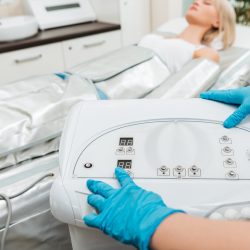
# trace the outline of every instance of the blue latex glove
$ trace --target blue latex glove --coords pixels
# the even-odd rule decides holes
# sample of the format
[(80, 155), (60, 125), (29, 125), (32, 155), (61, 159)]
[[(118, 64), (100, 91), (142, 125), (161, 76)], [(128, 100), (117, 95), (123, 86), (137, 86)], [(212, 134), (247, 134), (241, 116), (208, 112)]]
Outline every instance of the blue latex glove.
[(224, 122), (224, 127), (229, 128), (231, 128), (237, 126), (249, 113), (250, 115), (250, 87), (241, 87), (243, 88), (228, 90), (212, 90), (207, 92), (201, 93), (200, 97), (204, 99), (212, 100), (230, 104), (240, 105), (238, 109)]
[(87, 185), (90, 191), (94, 193), (88, 196), (88, 203), (98, 210), (99, 214), (93, 213), (83, 218), (86, 225), (99, 229), (108, 235), (126, 244), (133, 245), (142, 250), (149, 249), (150, 241), (153, 234), (162, 221), (173, 213), (184, 212), (180, 210), (175, 210), (166, 206), (160, 196), (152, 192), (149, 192), (137, 186), (130, 177), (123, 169), (118, 167), (115, 171), (116, 176), (121, 186), (121, 189), (115, 189), (105, 183), (98, 181), (88, 180)]

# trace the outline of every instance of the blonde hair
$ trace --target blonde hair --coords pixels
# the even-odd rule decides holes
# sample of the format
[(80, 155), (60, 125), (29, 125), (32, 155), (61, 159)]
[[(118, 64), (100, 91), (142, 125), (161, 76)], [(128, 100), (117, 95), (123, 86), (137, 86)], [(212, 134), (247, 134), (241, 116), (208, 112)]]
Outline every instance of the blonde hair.
[(229, 2), (228, 0), (214, 0), (216, 9), (219, 14), (219, 27), (217, 28), (214, 27), (207, 32), (204, 36), (203, 39), (203, 43), (208, 44), (210, 44), (215, 38), (219, 36), (221, 40), (223, 45), (223, 49), (225, 49), (232, 46), (235, 40), (236, 36), (236, 14), (233, 7)]

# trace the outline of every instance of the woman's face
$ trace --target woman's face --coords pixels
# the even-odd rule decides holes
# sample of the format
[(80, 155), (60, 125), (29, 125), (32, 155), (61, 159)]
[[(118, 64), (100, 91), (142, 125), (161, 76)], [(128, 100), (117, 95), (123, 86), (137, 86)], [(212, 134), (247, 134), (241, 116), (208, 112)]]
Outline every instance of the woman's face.
[(217, 28), (219, 27), (219, 14), (216, 9), (215, 4), (215, 0), (195, 0), (188, 10), (186, 14), (186, 18), (188, 22), (188, 23), (198, 25), (207, 28), (208, 30), (212, 28), (212, 27)]

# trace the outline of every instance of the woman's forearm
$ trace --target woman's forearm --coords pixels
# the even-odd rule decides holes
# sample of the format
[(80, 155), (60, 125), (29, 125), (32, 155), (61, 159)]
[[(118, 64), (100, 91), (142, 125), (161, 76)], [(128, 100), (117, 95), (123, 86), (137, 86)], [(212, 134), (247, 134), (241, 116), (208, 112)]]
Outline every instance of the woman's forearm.
[(151, 239), (151, 249), (156, 250), (250, 250), (250, 222), (215, 221), (191, 216), (184, 214), (174, 214), (161, 223)]

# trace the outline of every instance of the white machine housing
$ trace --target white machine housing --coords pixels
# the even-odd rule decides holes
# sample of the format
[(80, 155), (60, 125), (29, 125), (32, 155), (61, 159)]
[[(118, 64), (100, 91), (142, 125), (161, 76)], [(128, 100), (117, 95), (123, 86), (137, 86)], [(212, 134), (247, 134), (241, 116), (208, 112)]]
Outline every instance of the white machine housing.
[[(51, 207), (53, 215), (63, 222), (79, 227), (84, 227), (82, 216), (94, 211), (86, 202), (87, 195), (90, 193), (86, 186), (86, 182), (89, 178), (104, 181), (115, 187), (119, 187), (117, 181), (114, 177), (114, 169), (118, 166), (124, 167), (134, 179), (136, 183), (146, 189), (158, 192), (169, 206), (183, 209), (189, 213), (200, 216), (211, 215), (215, 218), (239, 218), (239, 214), (248, 205), (250, 198), (250, 119), (247, 119), (237, 127), (232, 129), (225, 129), (222, 125), (224, 120), (234, 111), (235, 107), (219, 103), (199, 99), (173, 100), (154, 100), (97, 101), (83, 102), (75, 106), (68, 117), (61, 141), (60, 152), (60, 177), (54, 182), (51, 192)], [(249, 208), (244, 210), (245, 216), (250, 216)], [(234, 203), (237, 211), (231, 211)], [(219, 211), (215, 211), (217, 207)]]
[(96, 20), (96, 16), (94, 11), (91, 5), (88, 0), (30, 0), (25, 0), (25, 6), (28, 13), (34, 15), (37, 20), (39, 24), (40, 29), (42, 30), (59, 27), (70, 25), (87, 22)]
[(15, 16), (13, 17), (9, 17), (1, 18), (0, 21), (0, 42), (7, 42), (11, 41), (24, 39), (33, 36), (38, 33), (38, 24), (36, 20), (33, 16)]

